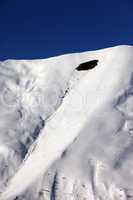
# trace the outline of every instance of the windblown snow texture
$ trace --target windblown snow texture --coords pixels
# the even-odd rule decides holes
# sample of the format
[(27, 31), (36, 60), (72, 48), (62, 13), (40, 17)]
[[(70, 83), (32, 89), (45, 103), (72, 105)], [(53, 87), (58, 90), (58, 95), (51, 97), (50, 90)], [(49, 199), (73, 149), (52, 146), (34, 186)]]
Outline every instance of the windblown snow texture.
[(111, 48), (89, 52), (65, 55), (42, 60), (8, 60), (0, 63), (0, 131), (0, 189), (1, 193), (0, 200), (85, 200), (124, 200), (133, 198), (133, 102), (133, 47), (129, 46), (119, 46)]

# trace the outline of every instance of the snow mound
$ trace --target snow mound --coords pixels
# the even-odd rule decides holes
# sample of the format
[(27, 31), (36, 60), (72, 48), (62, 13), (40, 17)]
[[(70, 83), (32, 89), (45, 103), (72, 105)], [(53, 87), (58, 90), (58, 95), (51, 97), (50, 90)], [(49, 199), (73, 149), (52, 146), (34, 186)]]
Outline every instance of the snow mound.
[(83, 200), (87, 199), (94, 200), (124, 200), (133, 198), (133, 189), (132, 191), (133, 179), (133, 107), (133, 47), (129, 46), (118, 46), (116, 47), (96, 51), (72, 54), (65, 55), (42, 60), (23, 60), (19, 61), (13, 60), (9, 60), (0, 63), (0, 88), (1, 92), (0, 101), (0, 158), (0, 186), (1, 193), (0, 200), (11, 200), (15, 199), (32, 200)]

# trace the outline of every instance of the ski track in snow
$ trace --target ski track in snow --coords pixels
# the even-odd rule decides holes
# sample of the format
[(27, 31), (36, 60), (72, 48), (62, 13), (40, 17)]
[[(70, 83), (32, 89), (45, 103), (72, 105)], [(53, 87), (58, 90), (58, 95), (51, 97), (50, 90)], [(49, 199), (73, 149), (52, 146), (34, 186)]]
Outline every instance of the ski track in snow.
[[(15, 199), (34, 200), (96, 200), (119, 200), (133, 199), (133, 193), (132, 189), (133, 181), (132, 169), (133, 165), (132, 161), (133, 143), (132, 130), (133, 132), (133, 109), (132, 105), (133, 101), (133, 47), (127, 46), (120, 46), (96, 51), (75, 54), (71, 54), (42, 60), (24, 61), (8, 60), (0, 63), (0, 71), (1, 81), (0, 85), (1, 95), (0, 101), (1, 117), (0, 127), (1, 131), (0, 144), (1, 166), (0, 168), (1, 178), (0, 182), (1, 186), (1, 193), (0, 200), (11, 200)], [(99, 63), (94, 69), (83, 72), (79, 72), (75, 70), (78, 65), (84, 62), (97, 59)]]

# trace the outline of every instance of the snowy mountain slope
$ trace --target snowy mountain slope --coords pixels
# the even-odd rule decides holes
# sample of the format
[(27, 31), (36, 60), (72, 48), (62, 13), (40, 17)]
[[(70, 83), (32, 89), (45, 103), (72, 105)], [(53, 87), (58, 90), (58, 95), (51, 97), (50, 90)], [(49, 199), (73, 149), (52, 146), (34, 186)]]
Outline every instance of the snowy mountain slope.
[[(10, 87), (17, 97), (18, 101), (14, 106), (10, 105), (12, 111), (10, 117), (17, 126), (21, 120), (22, 133), (17, 131), (18, 136), (13, 137), (21, 141), (21, 137), (25, 134), (25, 138), (31, 136), (35, 141), (30, 148), (28, 154), (17, 172), (15, 172), (21, 161), (19, 163), (14, 171), (15, 175), (11, 179), (0, 199), (12, 199), (24, 192), (28, 196), (23, 196), (24, 199), (57, 199), (61, 200), (72, 199), (76, 200), (91, 199), (127, 199), (130, 195), (127, 191), (133, 183), (132, 170), (132, 117), (133, 67), (133, 47), (125, 46), (118, 46), (120, 47), (111, 48), (98, 51), (67, 55), (40, 61), (8, 61), (1, 67), (1, 71), (3, 82), (7, 79)], [(74, 69), (80, 64), (95, 59), (99, 60), (98, 64), (94, 69), (83, 72), (78, 72)], [(48, 190), (43, 190), (41, 197), (34, 195), (34, 187), (39, 189), (39, 184), (37, 180), (41, 179), (44, 176), (43, 184), (48, 187)], [(40, 123), (41, 118), (41, 126), (39, 126), (38, 133), (35, 138), (32, 129)], [(34, 126), (27, 124), (27, 119), (33, 122)], [(15, 118), (20, 111), (22, 119)], [(27, 71), (22, 77), (21, 73), (26, 67)], [(6, 125), (5, 129), (13, 130), (12, 127)], [(32, 184), (30, 193), (25, 192)], [(2, 141), (2, 145), (9, 146), (7, 143)], [(19, 153), (21, 160), (25, 157)], [(28, 126), (27, 135), (24, 133)], [(48, 168), (56, 161), (52, 168)], [(17, 77), (24, 79), (18, 81)], [(30, 80), (32, 79), (32, 83), (26, 83)], [(13, 73), (11, 70), (14, 64)], [(18, 86), (14, 86), (14, 81)], [(7, 98), (9, 101), (11, 94)], [(11, 121), (6, 116), (5, 119)], [(44, 193), (48, 193), (47, 198)]]
[(0, 153), (2, 158), (0, 171), (2, 173), (0, 181), (1, 187), (0, 186), (1, 192), (3, 187), (7, 182), (8, 179), (13, 175), (23, 159), (28, 150), (29, 146), (31, 145), (38, 135), (41, 129), (44, 125), (47, 118), (57, 109), (61, 102), (67, 88), (67, 83), (69, 79), (72, 72), (73, 68), (68, 69), (69, 63), (69, 59), (65, 61), (63, 69), (62, 64), (59, 59), (53, 58), (52, 59), (37, 61), (20, 61), (10, 60), (0, 63), (0, 87), (1, 91), (0, 102), (0, 111), (1, 120), (0, 127), (1, 133), (0, 137), (1, 149)]

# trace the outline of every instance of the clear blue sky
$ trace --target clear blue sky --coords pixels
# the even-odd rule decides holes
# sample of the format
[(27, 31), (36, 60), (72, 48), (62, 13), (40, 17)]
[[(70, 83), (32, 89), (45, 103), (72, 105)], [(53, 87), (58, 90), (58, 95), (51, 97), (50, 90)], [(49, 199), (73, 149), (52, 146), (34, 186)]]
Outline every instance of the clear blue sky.
[(133, 44), (133, 0), (67, 0), (65, 1), (55, 0), (0, 0), (0, 61), (9, 58), (21, 59), (42, 58), (72, 52), (77, 52), (102, 48), (122, 44)]

